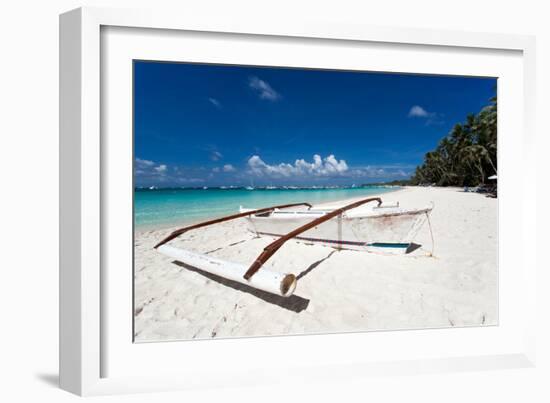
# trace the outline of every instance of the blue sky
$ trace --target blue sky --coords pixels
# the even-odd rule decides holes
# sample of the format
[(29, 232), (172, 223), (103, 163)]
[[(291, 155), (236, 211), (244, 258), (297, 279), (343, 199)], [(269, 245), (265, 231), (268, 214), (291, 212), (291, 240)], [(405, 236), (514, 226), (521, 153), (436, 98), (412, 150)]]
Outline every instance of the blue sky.
[(136, 61), (134, 67), (135, 185), (143, 186), (297, 185), (357, 184), (408, 178), (422, 161), (425, 153), (434, 148), (456, 123), (464, 121), (468, 114), (478, 112), (495, 95), (497, 79), (275, 68), (146, 62)]

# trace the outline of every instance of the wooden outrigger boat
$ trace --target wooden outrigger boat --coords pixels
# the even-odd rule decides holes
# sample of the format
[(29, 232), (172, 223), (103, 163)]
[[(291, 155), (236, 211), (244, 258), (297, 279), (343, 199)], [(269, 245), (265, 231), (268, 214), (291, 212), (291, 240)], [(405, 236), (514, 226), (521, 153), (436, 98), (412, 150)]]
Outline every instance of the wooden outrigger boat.
[[(385, 250), (406, 252), (434, 206), (429, 206), (418, 209), (404, 209), (397, 204), (385, 205), (380, 198), (374, 197), (357, 201), (340, 208), (332, 209), (316, 209), (308, 203), (300, 203), (275, 206), (253, 210), (241, 208), (239, 213), (182, 228), (173, 232), (155, 246), (158, 251), (181, 262), (222, 277), (268, 292), (285, 297), (292, 295), (296, 287), (297, 279), (293, 274), (283, 274), (262, 268), (266, 261), (290, 239), (301, 241), (318, 243), (338, 248), (370, 251)], [(191, 230), (239, 218), (247, 218), (249, 225), (249, 229), (260, 236), (277, 238), (267, 246), (250, 266), (226, 261), (168, 245), (170, 241)], [(368, 208), (352, 211), (363, 205)], [(302, 209), (287, 210), (292, 207), (302, 207)]]
[[(425, 222), (433, 206), (428, 206), (418, 209), (403, 209), (397, 204), (368, 205), (359, 210), (347, 211), (292, 238), (307, 243), (315, 243), (339, 249), (346, 249), (387, 253), (405, 253), (412, 243), (416, 235)], [(312, 208), (288, 210), (275, 209), (267, 212), (248, 215), (246, 218), (249, 224), (249, 230), (259, 236), (282, 237), (296, 228), (302, 227), (313, 220), (320, 218), (333, 211), (333, 209), (317, 209)], [(246, 212), (252, 211), (241, 207), (240, 212)]]

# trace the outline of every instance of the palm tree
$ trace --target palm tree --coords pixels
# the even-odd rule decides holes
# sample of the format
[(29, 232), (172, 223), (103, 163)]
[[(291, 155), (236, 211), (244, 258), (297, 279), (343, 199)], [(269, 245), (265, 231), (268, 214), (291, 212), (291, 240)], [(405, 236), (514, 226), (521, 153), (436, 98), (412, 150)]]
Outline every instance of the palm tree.
[(485, 178), (485, 173), (483, 167), (483, 161), (488, 151), (483, 146), (477, 145), (470, 145), (461, 150), (461, 154), (466, 162), (471, 166), (473, 165), (478, 171), (480, 176), (480, 180), (483, 185)]
[(482, 109), (477, 115), (472, 114), (468, 115), (464, 123), (455, 125), (446, 137), (442, 139), (434, 151), (426, 153), (424, 163), (416, 169), (415, 173), (411, 180), (412, 184), (429, 183), (435, 183), (441, 186), (455, 185), (453, 186), (476, 185), (485, 181), (487, 172), (492, 170), (497, 174), (497, 98), (490, 98), (490, 104)]

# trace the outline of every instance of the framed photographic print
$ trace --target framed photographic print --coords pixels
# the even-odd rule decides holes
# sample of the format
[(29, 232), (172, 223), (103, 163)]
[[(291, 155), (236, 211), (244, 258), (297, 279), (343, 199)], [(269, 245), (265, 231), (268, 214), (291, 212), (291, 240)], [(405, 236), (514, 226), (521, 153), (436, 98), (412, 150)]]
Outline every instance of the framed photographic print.
[(498, 243), (497, 154), (497, 78), (448, 76), (206, 64), (193, 64), (135, 60), (134, 65), (134, 341), (148, 341), (463, 326), (498, 325), (497, 266)]
[(242, 21), (236, 28), (226, 21), (192, 19), (148, 12), (80, 8), (61, 16), (61, 153), (60, 378), (63, 388), (82, 395), (263, 383), (273, 378), (291, 380), (296, 372), (313, 379), (337, 379), (348, 374), (395, 373), (531, 366), (533, 361), (532, 324), (525, 314), (534, 302), (535, 267), (532, 255), (534, 215), (519, 188), (529, 186), (530, 154), (534, 146), (532, 100), (534, 84), (533, 38), (521, 36), (389, 29), (323, 24), (300, 25)]

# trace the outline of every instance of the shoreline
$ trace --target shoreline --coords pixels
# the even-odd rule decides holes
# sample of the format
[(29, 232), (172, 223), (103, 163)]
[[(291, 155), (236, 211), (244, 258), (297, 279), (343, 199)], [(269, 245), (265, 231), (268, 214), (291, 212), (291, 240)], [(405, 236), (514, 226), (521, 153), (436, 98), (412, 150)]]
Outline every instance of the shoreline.
[[(164, 230), (174, 230), (181, 227), (196, 224), (208, 220), (221, 217), (218, 215), (214, 215), (212, 216), (208, 216), (200, 219), (184, 220), (186, 221), (177, 220), (172, 224), (146, 224), (136, 225), (134, 222), (134, 234), (149, 233), (152, 231)], [(316, 204), (313, 206), (322, 207), (329, 206), (335, 204), (344, 205), (366, 197), (383, 197), (385, 195), (405, 190), (409, 187), (401, 187), (389, 190), (380, 193), (375, 193), (363, 196), (359, 196), (351, 198), (347, 198), (328, 201)], [(306, 199), (304, 202), (308, 202)], [(233, 212), (237, 214), (237, 211)]]
[[(187, 267), (155, 251), (152, 246), (173, 228), (135, 232), (135, 341), (179, 340), (364, 331), (494, 325), (498, 323), (498, 199), (488, 198), (481, 194), (463, 192), (461, 188), (405, 187), (381, 194), (385, 202), (400, 201), (401, 206), (416, 207), (433, 201), (435, 206), (430, 216), (434, 237), (434, 257), (429, 256), (432, 246), (426, 225), (422, 228), (415, 241), (421, 247), (406, 255), (385, 255), (361, 251), (341, 250), (289, 240), (265, 266), (270, 270), (297, 275), (298, 285), (295, 294), (288, 298), (277, 297), (243, 286), (237, 286), (222, 278)], [(249, 265), (271, 240), (248, 232), (245, 219), (238, 219), (193, 231), (171, 242), (176, 246), (230, 261)], [(350, 199), (320, 204), (324, 206), (347, 203)]]

